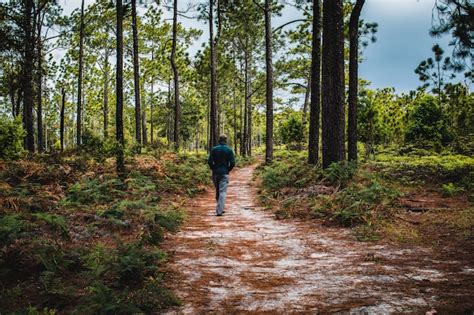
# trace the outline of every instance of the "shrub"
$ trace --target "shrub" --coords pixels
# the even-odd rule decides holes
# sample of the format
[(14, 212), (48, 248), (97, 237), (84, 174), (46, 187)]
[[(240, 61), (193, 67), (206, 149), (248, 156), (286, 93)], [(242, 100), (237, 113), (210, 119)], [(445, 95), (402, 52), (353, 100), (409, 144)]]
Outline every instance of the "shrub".
[(94, 134), (88, 130), (84, 130), (82, 137), (82, 142), (80, 148), (80, 150), (96, 160), (96, 161), (101, 162), (105, 161), (105, 159), (114, 155), (114, 151), (116, 146), (115, 141), (110, 138), (104, 139)]
[(441, 189), (442, 195), (445, 197), (451, 197), (463, 190), (452, 183), (442, 184)]
[(62, 201), (67, 204), (69, 203), (84, 204), (103, 202), (109, 202), (113, 200), (117, 195), (123, 195), (123, 191), (119, 190), (123, 187), (122, 181), (118, 179), (114, 178), (102, 181), (98, 179), (89, 179), (76, 183), (69, 188), (66, 198)]
[(123, 244), (119, 245), (116, 255), (117, 258), (114, 265), (114, 268), (118, 275), (121, 282), (124, 283), (141, 283), (146, 276), (153, 275), (157, 270), (158, 264), (164, 260), (165, 254), (159, 250), (149, 251), (143, 248), (143, 246), (138, 243), (134, 243), (130, 244)]
[(0, 240), (1, 244), (7, 244), (20, 237), (24, 236), (27, 226), (27, 222), (21, 218), (19, 214), (8, 214), (0, 217)]
[(372, 181), (368, 186), (362, 186), (352, 185), (337, 195), (334, 203), (333, 218), (339, 223), (344, 226), (352, 226), (366, 222), (371, 213), (372, 210), (387, 203), (391, 202), (394, 198), (398, 196), (398, 192), (383, 186), (376, 181)]
[(342, 185), (346, 184), (348, 180), (350, 180), (355, 173), (357, 169), (356, 163), (338, 162), (340, 163), (331, 163), (328, 167), (324, 172), (324, 178), (332, 184)]
[(308, 184), (315, 183), (321, 178), (321, 173), (319, 167), (307, 163), (305, 155), (294, 151), (292, 152), (278, 153), (275, 157), (273, 162), (269, 165), (262, 166), (258, 171), (262, 180), (262, 185), (265, 190), (272, 192), (279, 190), (286, 187), (299, 188), (306, 187)]
[(68, 230), (66, 220), (64, 216), (54, 214), (46, 213), (36, 213), (32, 215), (37, 219), (45, 222), (50, 225), (53, 229), (55, 229), (59, 231), (64, 235), (68, 235)]
[(301, 151), (301, 144), (304, 139), (304, 126), (301, 118), (297, 117), (295, 114), (291, 114), (289, 118), (280, 125), (279, 132), (283, 143), (289, 145), (290, 149), (294, 148)]
[(405, 141), (417, 145), (422, 145), (422, 147), (436, 149), (439, 151), (440, 144), (446, 144), (454, 139), (447, 128), (447, 120), (444, 115), (440, 106), (436, 103), (437, 101), (432, 97), (425, 97), (415, 108), (409, 117), (408, 127), (405, 133)]
[(0, 158), (5, 159), (14, 159), (18, 158), (22, 155), (23, 151), (23, 140), (25, 133), (22, 126), (21, 120), (17, 119), (16, 120), (12, 120), (2, 117), (4, 118), (0, 118)]

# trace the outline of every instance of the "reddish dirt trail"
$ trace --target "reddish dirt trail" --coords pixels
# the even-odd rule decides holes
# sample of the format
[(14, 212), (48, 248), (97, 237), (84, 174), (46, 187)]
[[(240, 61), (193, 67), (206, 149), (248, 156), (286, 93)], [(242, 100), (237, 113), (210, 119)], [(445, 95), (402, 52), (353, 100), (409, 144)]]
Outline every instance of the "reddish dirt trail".
[(312, 222), (302, 222), (294, 220), (276, 221), (271, 213), (264, 212), (255, 206), (255, 190), (251, 185), (254, 167), (238, 169), (231, 176), (225, 215), (221, 217), (215, 217), (214, 192), (210, 190), (192, 201), (188, 209), (189, 216), (181, 231), (166, 240), (165, 248), (171, 249), (168, 277), (168, 282), (183, 302), (181, 308), (170, 310), (168, 314), (225, 314), (324, 313), (355, 314), (424, 313), (433, 307), (442, 313), (463, 313), (474, 310), (474, 268), (472, 260), (460, 261), (421, 247), (398, 248), (391, 245), (376, 243), (362, 243), (352, 240), (347, 230), (324, 227)]

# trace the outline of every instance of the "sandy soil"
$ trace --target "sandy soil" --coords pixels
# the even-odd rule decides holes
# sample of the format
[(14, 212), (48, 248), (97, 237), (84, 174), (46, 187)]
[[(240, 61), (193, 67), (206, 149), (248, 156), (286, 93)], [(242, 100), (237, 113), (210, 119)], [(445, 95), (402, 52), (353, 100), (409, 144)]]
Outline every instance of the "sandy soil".
[(436, 250), (408, 245), (403, 247), (382, 243), (361, 243), (352, 239), (347, 229), (325, 227), (315, 222), (291, 220), (277, 221), (272, 213), (262, 211), (255, 206), (255, 189), (252, 185), (253, 166), (237, 170), (231, 175), (226, 212), (222, 217), (215, 217), (214, 192), (210, 190), (192, 201), (188, 208), (188, 219), (180, 232), (169, 237), (164, 245), (170, 252), (170, 262), (167, 268), (167, 282), (184, 303), (180, 308), (170, 310), (167, 314), (262, 314), (293, 313), (322, 314), (326, 313), (347, 314), (425, 313), (435, 308), (439, 314), (471, 314), (474, 310), (474, 264), (471, 253), (459, 248), (455, 254), (442, 247)]

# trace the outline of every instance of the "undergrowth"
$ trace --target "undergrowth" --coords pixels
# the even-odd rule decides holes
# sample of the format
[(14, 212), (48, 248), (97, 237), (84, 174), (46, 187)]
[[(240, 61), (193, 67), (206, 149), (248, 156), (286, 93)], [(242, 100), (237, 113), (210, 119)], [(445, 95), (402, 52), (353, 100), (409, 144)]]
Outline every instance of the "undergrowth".
[[(443, 197), (451, 197), (467, 193), (472, 195), (474, 159), (466, 156), (423, 156), (419, 157), (395, 156), (387, 154), (382, 155), (375, 161), (356, 166), (350, 163), (334, 163), (323, 171), (320, 167), (307, 164), (305, 153), (287, 151), (276, 152), (273, 164), (259, 166), (257, 174), (259, 181), (259, 201), (265, 207), (274, 211), (286, 211), (288, 215), (278, 215), (283, 218), (289, 216), (321, 220), (323, 224), (351, 228), (354, 238), (360, 241), (371, 241), (378, 240), (382, 237), (398, 241), (419, 241), (421, 232), (414, 228), (406, 229), (405, 226), (411, 224), (409, 219), (400, 220), (408, 211), (398, 203), (406, 192), (416, 192), (423, 186), (439, 192)], [(440, 226), (447, 228), (453, 224), (459, 228), (455, 235), (471, 235), (472, 219), (462, 226), (458, 224), (464, 212), (457, 212)]]
[(82, 147), (80, 152), (33, 156), (28, 160), (0, 162), (0, 262), (0, 313), (53, 314), (60, 313), (83, 314), (123, 314), (156, 312), (169, 306), (179, 304), (179, 300), (167, 290), (160, 268), (166, 260), (166, 255), (159, 247), (167, 232), (176, 232), (185, 218), (185, 213), (181, 206), (186, 199), (200, 192), (210, 182), (205, 155), (183, 155), (165, 154), (159, 159), (152, 156), (140, 155), (128, 158), (128, 171), (126, 179), (121, 179), (116, 176), (113, 162), (96, 156), (88, 156)]

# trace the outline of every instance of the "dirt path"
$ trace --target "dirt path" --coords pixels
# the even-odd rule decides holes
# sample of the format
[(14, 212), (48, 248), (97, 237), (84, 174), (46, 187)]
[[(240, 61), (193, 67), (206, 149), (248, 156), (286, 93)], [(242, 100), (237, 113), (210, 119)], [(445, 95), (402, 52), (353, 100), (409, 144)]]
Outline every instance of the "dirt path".
[(353, 242), (346, 229), (335, 229), (319, 226), (313, 222), (301, 222), (293, 220), (276, 221), (271, 213), (261, 211), (254, 205), (255, 189), (250, 185), (254, 168), (248, 167), (235, 171), (230, 179), (226, 212), (222, 217), (215, 217), (214, 191), (209, 191), (194, 200), (189, 206), (189, 218), (181, 231), (166, 241), (165, 248), (173, 249), (170, 260), (168, 277), (172, 287), (183, 302), (182, 308), (169, 311), (170, 314), (235, 313), (313, 313), (368, 314), (394, 313), (424, 313), (434, 307), (441, 313), (463, 313), (474, 310), (474, 262), (453, 260), (445, 254), (417, 247), (398, 248), (385, 244)]

